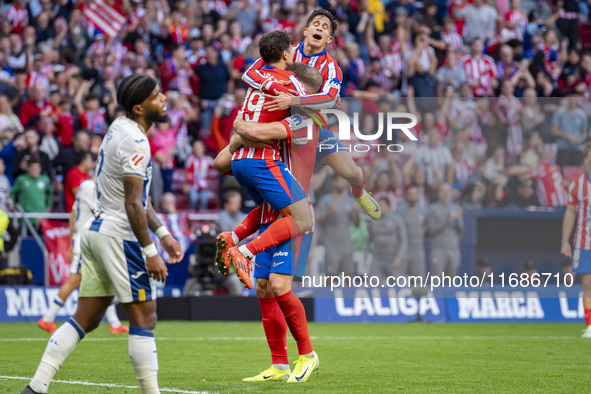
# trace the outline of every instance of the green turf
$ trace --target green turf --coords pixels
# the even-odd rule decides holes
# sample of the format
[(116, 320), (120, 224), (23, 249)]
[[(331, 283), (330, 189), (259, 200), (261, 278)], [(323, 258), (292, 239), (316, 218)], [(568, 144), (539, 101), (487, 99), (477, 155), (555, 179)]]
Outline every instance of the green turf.
[[(320, 368), (307, 383), (292, 386), (284, 382), (242, 383), (241, 379), (258, 373), (270, 365), (270, 356), (260, 323), (221, 323), (161, 322), (156, 331), (160, 368), (159, 379), (161, 387), (222, 393), (233, 392), (357, 392), (473, 392), (586, 392), (588, 388), (590, 340), (580, 339), (582, 325), (565, 324), (309, 324), (314, 347), (320, 358)], [(104, 324), (86, 338), (117, 338), (109, 341), (82, 341), (55, 379), (137, 386), (127, 354), (126, 336), (111, 336)], [(49, 338), (49, 334), (38, 329), (34, 323), (0, 323), (0, 375), (32, 377), (45, 347), (45, 341), (11, 342), (2, 338)], [(53, 382), (50, 393), (139, 393), (138, 389), (91, 387)], [(26, 381), (0, 378), (0, 393), (18, 393), (26, 385)], [(297, 358), (296, 344), (290, 339), (288, 343), (291, 361)]]

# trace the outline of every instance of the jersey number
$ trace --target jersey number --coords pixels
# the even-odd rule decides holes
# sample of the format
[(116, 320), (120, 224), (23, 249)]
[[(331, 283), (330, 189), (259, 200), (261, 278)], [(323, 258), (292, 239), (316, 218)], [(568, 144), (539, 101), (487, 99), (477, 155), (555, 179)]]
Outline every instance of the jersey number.
[(254, 91), (248, 99), (247, 104), (247, 108), (248, 112), (252, 113), (252, 117), (245, 113), (244, 117), (246, 121), (258, 122), (265, 99), (262, 92), (258, 91)]

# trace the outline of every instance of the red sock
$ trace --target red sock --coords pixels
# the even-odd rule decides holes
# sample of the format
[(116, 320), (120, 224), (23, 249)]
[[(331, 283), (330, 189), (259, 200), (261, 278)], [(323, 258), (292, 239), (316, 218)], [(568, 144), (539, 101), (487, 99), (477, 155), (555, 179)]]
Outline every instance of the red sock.
[(262, 206), (258, 206), (257, 208), (253, 209), (239, 225), (234, 229), (234, 232), (240, 241), (246, 238), (250, 235), (256, 232), (260, 227), (261, 218), (262, 212)]
[(299, 298), (290, 290), (290, 291), (280, 296), (275, 297), (282, 311), (288, 326), (297, 344), (299, 354), (302, 355), (313, 352), (313, 351), (307, 325), (305, 310)]
[(350, 183), (352, 191), (352, 193), (355, 198), (359, 198), (363, 194), (363, 190), (365, 186), (366, 182), (366, 178), (365, 173), (362, 167), (357, 167), (360, 168), (363, 174), (363, 180), (361, 184), (359, 185), (355, 185), (351, 183)]
[(252, 241), (247, 244), (246, 246), (253, 255), (275, 246), (283, 242), (301, 235), (301, 231), (297, 222), (290, 217), (283, 217), (272, 223), (265, 231)]
[(585, 308), (584, 310), (585, 318), (585, 322), (587, 326), (591, 326), (591, 309), (589, 308)]
[(263, 326), (269, 347), (271, 351), (272, 360), (272, 364), (289, 364), (288, 358), (286, 338), (287, 328), (287, 324), (276, 299), (274, 298), (260, 298), (258, 299), (261, 309)]

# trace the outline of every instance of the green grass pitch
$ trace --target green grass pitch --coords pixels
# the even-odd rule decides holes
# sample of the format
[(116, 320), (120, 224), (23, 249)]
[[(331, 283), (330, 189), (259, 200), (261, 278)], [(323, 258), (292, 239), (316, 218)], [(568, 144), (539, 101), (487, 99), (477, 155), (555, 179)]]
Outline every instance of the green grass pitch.
[[(580, 339), (582, 324), (419, 324), (309, 324), (314, 347), (320, 358), (320, 367), (306, 383), (293, 385), (282, 382), (242, 383), (241, 378), (255, 375), (270, 365), (270, 356), (260, 323), (205, 322), (161, 322), (156, 330), (160, 366), (159, 379), (161, 388), (213, 393), (267, 392), (359, 393), (374, 392), (499, 392), (516, 393), (533, 392), (572, 393), (589, 391), (591, 339)], [(49, 393), (140, 393), (127, 353), (127, 337), (108, 334), (108, 325), (104, 324), (83, 340), (55, 378), (62, 381), (51, 384)], [(50, 335), (36, 327), (35, 323), (0, 323), (0, 393), (19, 393), (28, 382), (17, 377), (30, 378), (34, 373)], [(297, 347), (289, 336), (288, 347), (291, 362), (297, 358)], [(101, 384), (96, 386), (66, 383), (74, 381)]]

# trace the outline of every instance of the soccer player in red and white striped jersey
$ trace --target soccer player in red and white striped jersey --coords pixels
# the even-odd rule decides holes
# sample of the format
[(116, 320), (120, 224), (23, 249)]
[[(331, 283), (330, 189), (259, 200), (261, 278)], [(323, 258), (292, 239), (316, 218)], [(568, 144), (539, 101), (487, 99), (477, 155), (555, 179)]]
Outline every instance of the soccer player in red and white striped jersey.
[[(573, 268), (572, 272), (581, 274), (583, 290), (583, 302), (585, 317), (585, 321), (587, 328), (582, 336), (584, 338), (591, 338), (591, 206), (589, 198), (591, 187), (591, 179), (589, 173), (591, 170), (591, 142), (586, 142), (583, 148), (584, 161), (587, 171), (572, 182), (569, 188), (568, 205), (564, 216), (562, 230), (561, 253), (568, 257), (572, 257)], [(575, 220), (576, 224), (573, 248), (572, 249), (569, 241), (572, 231), (575, 226)]]
[[(309, 16), (304, 31), (305, 40), (294, 46), (294, 62), (301, 62), (314, 67), (321, 72), (324, 82), (321, 92), (303, 97), (293, 97), (285, 93), (281, 93), (276, 96), (267, 95), (272, 101), (264, 106), (270, 110), (284, 110), (292, 106), (299, 106), (312, 109), (331, 108), (336, 104), (342, 82), (342, 72), (335, 60), (327, 52), (326, 47), (332, 40), (337, 27), (336, 19), (330, 12), (323, 9), (317, 9)], [(356, 165), (348, 151), (344, 149), (333, 133), (327, 130), (323, 130), (319, 138), (326, 145), (332, 145), (332, 150), (323, 150), (320, 162), (333, 168), (337, 174), (349, 182), (355, 199), (372, 219), (376, 220), (381, 217), (381, 211), (377, 202), (364, 189), (366, 181), (365, 174), (362, 168)], [(264, 63), (259, 59), (243, 76), (243, 81), (255, 89), (278, 93), (285, 92), (284, 88), (273, 81), (266, 80), (259, 72)]]
[(461, 61), (468, 83), (473, 87), (473, 92), (474, 96), (493, 96), (493, 91), (497, 86), (497, 68), (493, 59), (489, 56), (483, 53), (483, 43), (482, 39), (475, 39), (472, 44), (472, 54), (464, 57)]

